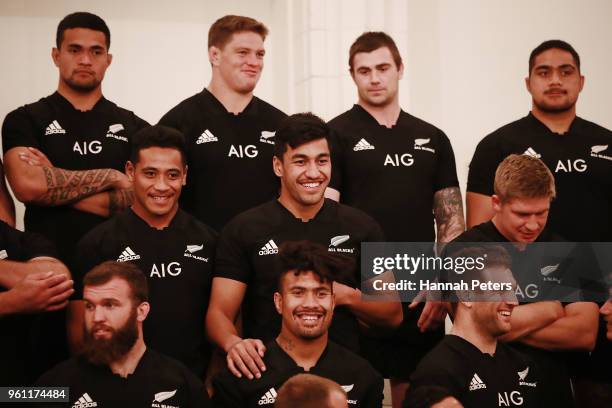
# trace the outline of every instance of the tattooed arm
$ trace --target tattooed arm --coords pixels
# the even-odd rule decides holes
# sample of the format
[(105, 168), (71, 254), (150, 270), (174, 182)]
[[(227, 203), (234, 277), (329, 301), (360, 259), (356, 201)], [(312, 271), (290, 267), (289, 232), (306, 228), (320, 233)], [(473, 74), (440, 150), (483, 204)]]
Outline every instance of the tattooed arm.
[(437, 242), (444, 243), (449, 242), (465, 231), (465, 225), (461, 193), (459, 187), (449, 187), (437, 191), (434, 195), (433, 211), (437, 227)]
[(132, 188), (128, 188), (124, 189), (115, 189), (93, 195), (85, 198), (73, 204), (72, 207), (81, 211), (88, 212), (104, 217), (108, 217), (122, 211), (131, 205), (134, 197)]
[(131, 184), (125, 174), (113, 169), (95, 169), (74, 171), (53, 167), (46, 157), (32, 159), (32, 150), (25, 147), (15, 147), (5, 153), (5, 166), (8, 180), (16, 196), (20, 201), (45, 206), (55, 206), (72, 204), (101, 192), (109, 190), (130, 188)]

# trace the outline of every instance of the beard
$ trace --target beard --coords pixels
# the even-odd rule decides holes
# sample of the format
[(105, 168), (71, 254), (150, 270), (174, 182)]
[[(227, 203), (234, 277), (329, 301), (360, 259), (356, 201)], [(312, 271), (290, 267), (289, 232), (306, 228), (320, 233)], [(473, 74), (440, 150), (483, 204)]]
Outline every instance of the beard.
[(536, 101), (534, 98), (533, 101), (534, 105), (541, 111), (547, 113), (561, 113), (566, 112), (572, 109), (576, 105), (576, 101), (569, 100), (565, 103), (558, 105), (552, 105), (542, 101)]
[(99, 86), (101, 82), (96, 79), (93, 79), (87, 82), (77, 82), (72, 77), (64, 80), (65, 84), (74, 91), (85, 94), (90, 92), (94, 90)]
[(95, 338), (92, 333), (101, 325), (94, 325), (90, 331), (84, 328), (84, 345), (81, 353), (91, 364), (98, 365), (108, 365), (113, 362), (117, 361), (123, 357), (132, 349), (138, 338), (138, 332), (136, 308), (134, 308), (125, 324), (117, 329), (112, 331), (111, 337), (107, 339), (103, 338)]

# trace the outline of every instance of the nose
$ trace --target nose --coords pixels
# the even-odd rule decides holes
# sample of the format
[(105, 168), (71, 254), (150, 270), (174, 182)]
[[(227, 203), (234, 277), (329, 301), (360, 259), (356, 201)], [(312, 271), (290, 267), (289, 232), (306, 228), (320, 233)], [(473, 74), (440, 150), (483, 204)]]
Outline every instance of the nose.
[(260, 60), (259, 59), (255, 53), (249, 53), (246, 60), (248, 65), (252, 66), (256, 66), (260, 64)]
[(316, 294), (313, 292), (308, 292), (304, 298), (304, 301), (303, 306), (308, 307), (314, 307), (318, 306), (318, 303), (316, 298)]
[(96, 322), (101, 322), (105, 320), (105, 316), (102, 308), (100, 307), (95, 307), (93, 311), (93, 321)]
[(374, 70), (371, 70), (370, 78), (370, 82), (376, 84), (380, 82), (380, 78), (379, 74), (376, 69), (372, 69)]
[(163, 175), (161, 175), (157, 177), (157, 178), (154, 185), (154, 188), (159, 191), (163, 191), (167, 189), (168, 187), (167, 181)]
[(314, 162), (309, 162), (307, 166), (305, 171), (305, 175), (309, 178), (318, 178), (320, 175), (320, 171), (316, 163)]
[(88, 52), (81, 52), (80, 55), (79, 62), (78, 60), (79, 64), (84, 65), (91, 65), (91, 57)]
[(532, 214), (528, 219), (525, 225), (526, 229), (527, 229), (532, 232), (540, 229), (540, 224), (536, 216)]
[(562, 80), (561, 74), (559, 70), (554, 69), (553, 71), (552, 69), (551, 79), (551, 83), (558, 84), (559, 84), (563, 81)]

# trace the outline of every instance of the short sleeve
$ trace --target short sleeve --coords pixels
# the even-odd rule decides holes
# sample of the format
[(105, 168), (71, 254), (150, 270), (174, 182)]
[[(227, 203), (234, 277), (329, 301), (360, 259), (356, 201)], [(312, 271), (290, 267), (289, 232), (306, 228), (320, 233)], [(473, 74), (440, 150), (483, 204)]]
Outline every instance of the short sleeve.
[(434, 185), (434, 191), (438, 191), (445, 188), (454, 187), (458, 187), (459, 184), (457, 176), (455, 156), (449, 138), (441, 131), (439, 131), (440, 139), (439, 137), (440, 142), (438, 147), (439, 151), (438, 163), (435, 176)]
[(469, 167), (467, 186), (467, 191), (490, 196), (493, 195), (493, 187), (496, 169), (502, 159), (500, 149), (491, 134), (482, 140), (477, 146), (473, 157)]
[(251, 273), (251, 266), (248, 259), (246, 245), (241, 238), (238, 223), (232, 221), (222, 231), (217, 247), (215, 260), (216, 262), (214, 276), (224, 278), (235, 280), (245, 283), (248, 283)]
[(21, 146), (28, 147), (33, 147), (40, 148), (40, 143), (36, 136), (38, 130), (35, 123), (27, 111), (25, 107), (22, 107), (9, 113), (4, 120), (2, 128), (2, 140), (3, 150), (5, 153), (12, 148)]

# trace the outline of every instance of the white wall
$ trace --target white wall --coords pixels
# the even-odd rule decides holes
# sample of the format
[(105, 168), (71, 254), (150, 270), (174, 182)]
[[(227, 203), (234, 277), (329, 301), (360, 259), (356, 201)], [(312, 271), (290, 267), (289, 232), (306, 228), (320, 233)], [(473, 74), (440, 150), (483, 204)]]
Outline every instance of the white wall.
[(0, 48), (3, 58), (0, 70), (0, 119), (13, 108), (54, 92), (57, 82), (57, 72), (50, 59), (57, 24), (64, 15), (76, 10), (87, 10), (101, 15), (111, 28), (114, 59), (104, 83), (104, 92), (107, 97), (153, 123), (179, 101), (202, 89), (209, 80), (210, 70), (206, 57), (206, 37), (209, 26), (218, 17), (228, 13), (248, 15), (265, 22), (272, 31), (267, 42), (266, 66), (256, 94), (289, 113), (311, 109), (327, 120), (349, 108), (355, 99), (355, 91), (347, 71), (348, 47), (357, 35), (366, 30), (386, 30), (396, 39), (405, 62), (405, 76), (400, 88), (400, 101), (405, 109), (443, 129), (453, 141), (461, 183), (464, 188), (468, 164), (476, 144), (483, 136), (500, 126), (528, 113), (530, 100), (523, 83), (530, 51), (544, 39), (561, 38), (573, 44), (581, 55), (586, 84), (577, 109), (582, 116), (612, 129), (612, 112), (608, 101), (612, 86), (608, 73), (612, 64), (612, 3), (605, 0), (545, 0), (535, 1), (461, 0), (225, 0), (221, 2), (210, 0), (127, 0), (85, 1), (1, 0), (0, 5)]

